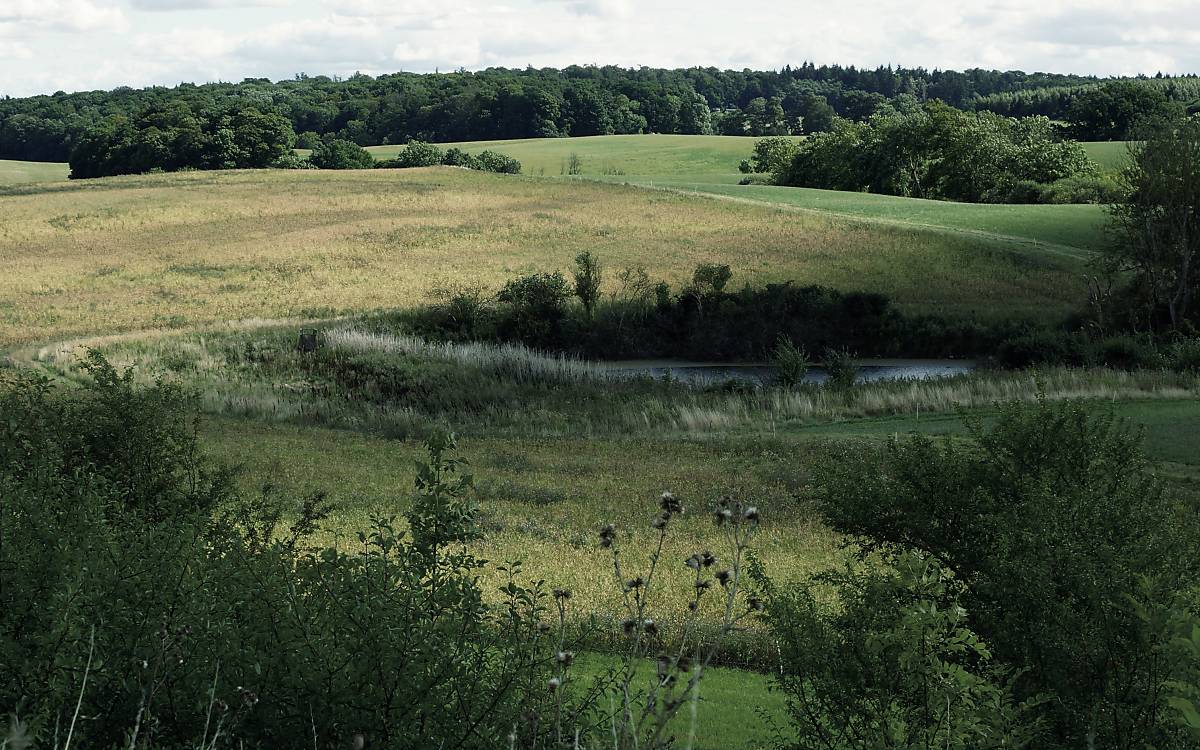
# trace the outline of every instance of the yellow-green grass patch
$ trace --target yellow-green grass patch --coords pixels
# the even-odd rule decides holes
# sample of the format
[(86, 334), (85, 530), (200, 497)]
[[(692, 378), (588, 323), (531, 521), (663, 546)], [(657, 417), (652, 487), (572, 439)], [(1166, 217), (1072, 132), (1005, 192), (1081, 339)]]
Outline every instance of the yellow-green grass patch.
[[(651, 527), (661, 491), (669, 489), (683, 500), (687, 510), (667, 539), (663, 577), (665, 597), (658, 616), (681, 615), (691, 594), (690, 571), (682, 562), (691, 554), (706, 548), (723, 555), (722, 539), (706, 512), (711, 502), (730, 492), (760, 507), (765, 522), (753, 545), (770, 575), (793, 580), (842, 560), (837, 537), (824, 527), (804, 500), (809, 472), (819, 457), (820, 447), (808, 442), (765, 442), (760, 439), (697, 442), (642, 439), (546, 438), (482, 438), (460, 440), (460, 453), (469, 460), (478, 485), (485, 539), (475, 547), (480, 555), (498, 562), (522, 559), (526, 575), (575, 592), (574, 606), (581, 612), (616, 613), (620, 608), (610, 558), (597, 544), (601, 524), (615, 522), (629, 571), (645, 561), (656, 534)], [(269, 480), (282, 497), (297, 498), (316, 489), (327, 489), (337, 509), (320, 541), (356, 548), (356, 531), (369, 529), (372, 518), (398, 515), (408, 508), (412, 495), (414, 462), (424, 457), (423, 444), (329, 429), (206, 417), (202, 427), (202, 444), (213, 459), (242, 465), (247, 490)]]
[(0, 186), (4, 186), (43, 182), (62, 181), (68, 178), (69, 166), (65, 163), (6, 160), (0, 160)]
[(646, 190), (630, 186), (495, 175), (450, 168), (414, 170), (312, 171), (263, 170), (145, 175), (56, 184), (0, 196), (0, 260), (7, 270), (0, 282), (0, 348), (85, 334), (190, 326), (241, 318), (323, 315), (416, 305), (439, 282), (468, 282), (497, 287), (519, 273), (568, 268), (579, 251), (596, 252), (611, 269), (643, 264), (652, 275), (680, 285), (698, 263), (730, 263), (737, 282), (790, 281), (889, 294), (904, 310), (954, 315), (1058, 317), (1086, 297), (1078, 259), (1026, 251), (1009, 243)]

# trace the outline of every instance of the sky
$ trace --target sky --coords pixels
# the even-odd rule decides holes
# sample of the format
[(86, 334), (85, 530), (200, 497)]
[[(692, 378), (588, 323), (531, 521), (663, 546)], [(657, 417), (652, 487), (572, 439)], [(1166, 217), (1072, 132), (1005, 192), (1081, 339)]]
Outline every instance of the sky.
[(987, 68), (1107, 75), (1200, 72), (1200, 0), (959, 0), (828, 0), (822, 3), (795, 0), (510, 0), (501, 3), (424, 0), (0, 0), (0, 95), (23, 96), (37, 93), (241, 80), (247, 77), (290, 78), (297, 74), (342, 75), (508, 67), (560, 67), (573, 64), (774, 69), (807, 61), (872, 67), (888, 64), (942, 69)]

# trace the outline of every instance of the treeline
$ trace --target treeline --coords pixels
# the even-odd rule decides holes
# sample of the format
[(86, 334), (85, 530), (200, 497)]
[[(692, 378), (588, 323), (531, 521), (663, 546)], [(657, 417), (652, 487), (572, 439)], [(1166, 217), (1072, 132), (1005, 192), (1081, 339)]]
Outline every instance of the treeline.
[(264, 168), (289, 153), (295, 138), (290, 123), (277, 113), (249, 108), (194, 112), (180, 105), (145, 111), (135, 118), (115, 114), (82, 134), (70, 154), (71, 178), (85, 178), (156, 171), (177, 171), (186, 169)]
[[(404, 143), (414, 139), (435, 142), (651, 132), (688, 134), (707, 133), (763, 135), (827, 130), (834, 115), (863, 120), (892, 100), (919, 102), (936, 98), (956, 107), (998, 106), (1000, 95), (1095, 86), (1100, 81), (1089, 77), (978, 70), (952, 71), (882, 67), (873, 69), (805, 64), (776, 71), (726, 71), (713, 68), (667, 69), (571, 66), (563, 69), (494, 69), (443, 74), (398, 73), (374, 77), (359, 74), (347, 79), (300, 75), (292, 80), (247, 79), (241, 82), (66, 93), (0, 100), (0, 158), (42, 161), (67, 161), (85, 133), (116, 114), (134, 120), (144, 112), (178, 106), (194, 112), (249, 108), (278, 113), (290, 122), (302, 147), (313, 148), (321, 137), (331, 136), (365, 145)], [(1194, 86), (1194, 79), (1184, 79), (1179, 86)]]
[(1200, 77), (1192, 75), (1178, 78), (1133, 79), (1002, 92), (982, 97), (975, 102), (974, 108), (1012, 117), (1043, 116), (1069, 123), (1073, 135), (1081, 140), (1126, 140), (1141, 119), (1175, 115), (1184, 112), (1191, 114), (1200, 113)]
[(1016, 203), (1059, 202), (1110, 202), (1117, 186), (1099, 175), (1079, 143), (1062, 139), (1051, 121), (1043, 117), (1012, 119), (989, 113), (963, 112), (936, 101), (906, 112), (874, 117), (864, 124), (839, 119), (833, 130), (801, 141), (779, 139), (758, 142), (751, 168), (772, 172), (777, 184), (971, 202)]

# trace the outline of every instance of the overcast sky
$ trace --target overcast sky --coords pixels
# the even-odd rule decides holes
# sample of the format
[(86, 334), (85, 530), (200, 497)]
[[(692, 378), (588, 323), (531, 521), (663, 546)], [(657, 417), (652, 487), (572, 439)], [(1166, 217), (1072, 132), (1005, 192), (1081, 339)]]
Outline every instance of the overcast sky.
[(843, 0), (737, 0), (509, 0), (501, 3), (415, 0), (0, 0), (0, 96), (181, 82), (236, 81), (246, 77), (288, 78), (301, 71), (313, 75), (367, 73), (585, 64), (678, 67), (698, 65), (737, 68), (773, 69), (807, 60), (865, 66), (889, 64), (960, 69), (977, 67), (1106, 75), (1200, 72), (1200, 0), (1005, 0), (994, 2)]

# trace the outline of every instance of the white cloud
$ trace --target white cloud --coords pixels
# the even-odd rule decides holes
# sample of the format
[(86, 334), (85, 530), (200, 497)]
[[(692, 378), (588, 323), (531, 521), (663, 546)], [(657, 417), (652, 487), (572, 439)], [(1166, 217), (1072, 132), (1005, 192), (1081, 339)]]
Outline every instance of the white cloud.
[[(16, 81), (23, 93), (64, 89), (259, 77), (284, 78), (301, 71), (316, 75), (509, 66), (595, 64), (776, 68), (807, 61), (873, 66), (887, 63), (943, 69), (977, 67), (1106, 74), (1200, 71), (1200, 0), (1002, 0), (956, 5), (940, 0), (911, 0), (903, 4), (878, 0), (842, 0), (837, 4), (812, 0), (639, 0), (464, 0), (0, 0), (0, 57), (5, 58), (5, 82)], [(88, 44), (63, 45), (58, 32), (89, 29)]]
[(91, 0), (5, 0), (0, 5), (0, 22), (7, 22), (32, 30), (48, 29), (69, 31), (118, 30), (125, 28), (126, 20), (122, 9), (113, 4)]
[(135, 9), (149, 11), (169, 11), (223, 9), (262, 7), (287, 7), (287, 0), (131, 0), (131, 4)]
[(0, 59), (19, 60), (28, 60), (33, 58), (33, 51), (26, 45), (17, 42), (7, 41), (0, 39)]

